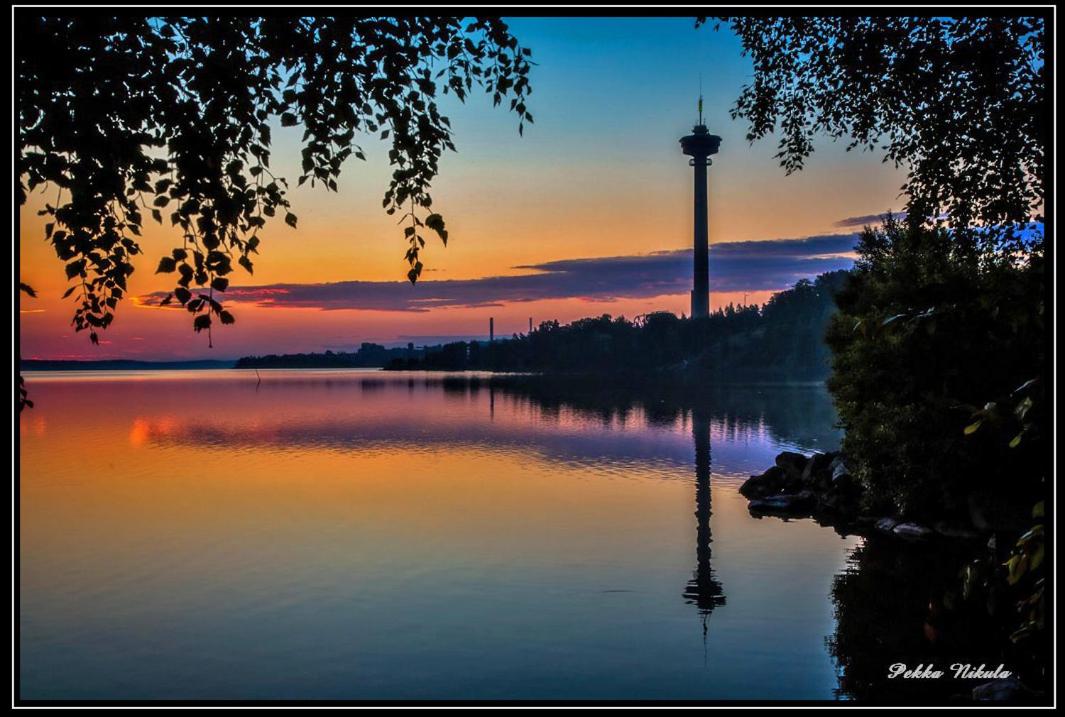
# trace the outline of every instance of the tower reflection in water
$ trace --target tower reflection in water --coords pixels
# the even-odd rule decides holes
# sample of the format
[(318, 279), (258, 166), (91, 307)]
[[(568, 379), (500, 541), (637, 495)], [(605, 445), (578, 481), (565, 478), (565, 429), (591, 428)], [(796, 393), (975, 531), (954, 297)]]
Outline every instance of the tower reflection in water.
[(695, 453), (696, 517), (697, 521), (696, 567), (692, 578), (687, 584), (683, 593), (687, 602), (696, 605), (702, 620), (704, 638), (707, 633), (709, 617), (715, 607), (724, 604), (726, 599), (721, 584), (715, 579), (711, 565), (711, 547), (712, 539), (710, 523), (711, 511), (711, 494), (710, 477), (711, 473), (710, 422), (706, 409), (694, 408), (692, 414), (692, 425)]

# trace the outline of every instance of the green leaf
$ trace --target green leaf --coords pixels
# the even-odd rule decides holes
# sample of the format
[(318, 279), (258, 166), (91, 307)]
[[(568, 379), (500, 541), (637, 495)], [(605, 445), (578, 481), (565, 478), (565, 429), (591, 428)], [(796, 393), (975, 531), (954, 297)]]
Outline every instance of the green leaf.
[(1008, 576), (1007, 581), (1009, 585), (1015, 585), (1027, 573), (1029, 566), (1029, 559), (1027, 555), (1018, 554), (1012, 556), (1007, 562), (1003, 564), (1008, 570)]
[(1030, 560), (1030, 570), (1035, 570), (1039, 568), (1042, 563), (1045, 556), (1045, 544), (1040, 543), (1032, 553)]

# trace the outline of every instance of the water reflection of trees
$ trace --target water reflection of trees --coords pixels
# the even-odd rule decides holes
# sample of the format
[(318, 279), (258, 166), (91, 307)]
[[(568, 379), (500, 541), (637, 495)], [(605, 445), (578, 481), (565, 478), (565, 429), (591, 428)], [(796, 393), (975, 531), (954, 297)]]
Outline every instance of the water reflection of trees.
[(699, 386), (646, 383), (598, 384), (594, 379), (512, 375), (487, 378), (447, 379), (445, 390), (463, 390), (462, 385), (474, 386), (485, 380), (512, 398), (531, 402), (545, 415), (557, 415), (564, 409), (608, 425), (617, 422), (623, 423), (638, 412), (649, 425), (674, 426), (686, 413), (695, 409), (705, 411), (709, 420), (729, 433), (763, 427), (775, 440), (831, 450), (837, 447), (841, 433), (835, 427), (837, 417), (829, 395), (822, 384), (737, 385), (721, 384)]
[[(846, 569), (833, 580), (832, 593), (837, 630), (826, 642), (839, 670), (839, 696), (871, 703), (945, 703), (969, 699), (973, 688), (985, 683), (987, 679), (965, 680), (953, 679), (952, 664), (985, 665), (990, 671), (1003, 662), (1010, 671), (1023, 671), (1023, 656), (1012, 651), (1005, 617), (1012, 609), (1006, 600), (982, 592), (968, 598), (958, 571), (964, 566), (967, 554), (965, 546), (908, 544), (875, 536), (855, 550)], [(942, 679), (888, 679), (890, 666), (901, 662), (911, 669), (930, 664), (947, 673)]]

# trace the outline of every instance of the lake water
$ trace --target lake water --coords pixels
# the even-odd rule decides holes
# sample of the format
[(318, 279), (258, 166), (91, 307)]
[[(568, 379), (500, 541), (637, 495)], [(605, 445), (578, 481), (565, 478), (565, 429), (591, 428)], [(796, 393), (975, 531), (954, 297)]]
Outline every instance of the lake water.
[(841, 678), (828, 644), (835, 628), (832, 587), (859, 542), (807, 520), (756, 519), (736, 489), (745, 478), (770, 466), (779, 450), (832, 450), (839, 438), (829, 400), (821, 387), (733, 387), (680, 398), (654, 392), (492, 387), (486, 378), (356, 371), (261, 371), (201, 371), (28, 374), (33, 407), (20, 415), (19, 600), (20, 691), (22, 699), (835, 699)]

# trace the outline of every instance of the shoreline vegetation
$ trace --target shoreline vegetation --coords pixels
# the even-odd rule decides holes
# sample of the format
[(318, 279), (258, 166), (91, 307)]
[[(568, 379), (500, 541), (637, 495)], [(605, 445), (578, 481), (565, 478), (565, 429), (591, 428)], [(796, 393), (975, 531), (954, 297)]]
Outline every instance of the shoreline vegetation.
[(822, 339), (835, 309), (834, 297), (847, 278), (846, 270), (822, 274), (814, 280), (800, 280), (793, 287), (775, 294), (764, 306), (730, 304), (701, 319), (681, 317), (666, 311), (637, 316), (634, 320), (607, 315), (585, 318), (564, 325), (556, 321), (543, 321), (533, 331), (490, 342), (455, 342), (423, 351), (420, 355), (397, 357), (385, 365), (386, 370), (411, 370), (533, 372), (553, 376), (608, 376), (615, 380), (698, 382), (702, 381), (761, 382), (823, 381), (829, 376), (830, 352)]

